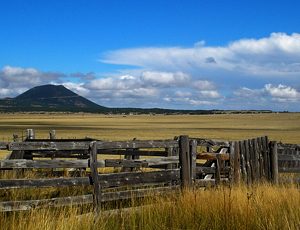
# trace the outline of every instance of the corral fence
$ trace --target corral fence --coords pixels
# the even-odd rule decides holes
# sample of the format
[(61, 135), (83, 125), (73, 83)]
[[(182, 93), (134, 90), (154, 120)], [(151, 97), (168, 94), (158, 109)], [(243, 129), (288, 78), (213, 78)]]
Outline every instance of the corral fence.
[[(267, 136), (234, 142), (195, 138), (184, 135), (169, 140), (129, 141), (103, 141), (90, 138), (78, 139), (56, 139), (56, 134), (54, 130), (50, 131), (50, 139), (34, 139), (34, 130), (30, 129), (27, 132), (27, 137), (24, 141), (18, 142), (18, 136), (14, 134), (14, 142), (0, 142), (0, 149), (12, 152), (1, 161), (0, 172), (11, 170), (18, 176), (18, 170), (51, 169), (53, 173), (63, 173), (61, 178), (7, 179), (0, 179), (0, 190), (35, 188), (43, 188), (77, 186), (92, 186), (93, 194), (37, 200), (5, 201), (0, 203), (0, 211), (10, 211), (29, 210), (45, 207), (58, 207), (81, 204), (93, 204), (96, 211), (100, 211), (102, 202), (121, 200), (160, 194), (176, 193), (183, 189), (194, 187), (217, 186), (223, 183), (233, 183), (237, 184), (243, 181), (245, 184), (258, 183), (265, 180), (277, 183), (281, 181), (300, 181), (298, 177), (280, 177), (281, 173), (300, 173), (299, 161), (300, 145), (278, 143), (274, 141), (269, 142)], [(104, 173), (99, 173), (99, 169), (107, 167), (117, 169), (118, 172)]]

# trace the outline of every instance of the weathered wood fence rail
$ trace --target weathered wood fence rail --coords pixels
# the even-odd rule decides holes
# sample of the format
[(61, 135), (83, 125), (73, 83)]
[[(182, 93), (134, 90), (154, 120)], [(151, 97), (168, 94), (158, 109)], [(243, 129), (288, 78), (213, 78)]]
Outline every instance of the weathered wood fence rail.
[[(245, 184), (259, 183), (263, 180), (276, 182), (286, 180), (299, 181), (299, 178), (279, 178), (279, 173), (300, 173), (299, 163), (300, 159), (299, 145), (284, 144), (275, 142), (268, 142), (268, 136), (234, 142), (191, 138), (185, 135), (170, 140), (132, 141), (102, 141), (89, 138), (69, 140), (55, 139), (55, 131), (50, 131), (50, 139), (35, 139), (33, 130), (27, 132), (28, 136), (25, 141), (18, 142), (16, 134), (14, 142), (0, 142), (0, 149), (12, 151), (9, 155), (1, 161), (0, 170), (41, 169), (59, 169), (86, 170), (83, 176), (75, 177), (52, 178), (42, 179), (0, 179), (0, 189), (41, 188), (75, 186), (93, 186), (93, 194), (38, 200), (14, 201), (0, 202), (0, 211), (30, 210), (35, 208), (48, 207), (57, 207), (80, 204), (94, 204), (95, 210), (100, 211), (102, 202), (127, 199), (134, 197), (143, 197), (158, 194), (165, 194), (177, 192), (181, 189), (197, 186), (218, 185), (222, 183), (239, 183), (243, 180)], [(98, 169), (106, 167), (121, 168), (123, 172), (99, 174)], [(117, 155), (120, 159), (105, 159)]]

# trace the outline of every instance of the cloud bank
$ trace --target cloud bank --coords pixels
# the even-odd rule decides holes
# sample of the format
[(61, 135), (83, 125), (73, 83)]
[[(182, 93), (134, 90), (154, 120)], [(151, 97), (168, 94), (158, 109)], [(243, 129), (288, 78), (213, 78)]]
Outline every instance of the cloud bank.
[(290, 35), (283, 33), (272, 33), (269, 37), (258, 39), (243, 39), (230, 42), (226, 47), (205, 47), (206, 41), (195, 42), (194, 46), (186, 48), (178, 47), (158, 47), (130, 48), (105, 52), (100, 62), (112, 65), (124, 65), (124, 69), (119, 69), (117, 73), (111, 73), (99, 76), (93, 72), (85, 74), (79, 72), (67, 75), (60, 73), (38, 71), (37, 69), (6, 66), (0, 71), (0, 97), (15, 96), (34, 86), (51, 83), (62, 84), (68, 88), (102, 105), (110, 107), (139, 107), (148, 108), (153, 107), (183, 109), (263, 109), (299, 111), (300, 106), (300, 34), (294, 33)]

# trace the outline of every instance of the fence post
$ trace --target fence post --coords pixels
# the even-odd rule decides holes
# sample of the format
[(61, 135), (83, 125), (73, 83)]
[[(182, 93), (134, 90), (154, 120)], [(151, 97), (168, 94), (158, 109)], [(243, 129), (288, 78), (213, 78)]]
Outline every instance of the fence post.
[(180, 140), (179, 144), (180, 148), (179, 153), (180, 169), (180, 173), (181, 185), (182, 189), (190, 188), (191, 186), (191, 179), (190, 158), (191, 160), (189, 145), (189, 136), (187, 135), (182, 135), (181, 137), (180, 135)]
[(271, 141), (269, 145), (270, 149), (270, 158), (271, 174), (272, 182), (277, 183), (278, 183), (278, 161), (277, 146), (277, 142), (275, 141)]
[(258, 145), (258, 143), (257, 138), (254, 138), (253, 141), (254, 158), (254, 162), (255, 178), (257, 183), (259, 183), (260, 179), (259, 161)]
[(234, 151), (234, 182), (235, 184), (239, 184), (240, 182), (241, 164), (240, 166), (240, 155), (239, 142), (235, 142)]
[(32, 129), (27, 129), (27, 139), (34, 139), (34, 130)]
[(91, 143), (90, 150), (90, 163), (91, 177), (91, 181), (94, 187), (94, 209), (98, 214), (101, 210), (101, 197), (102, 195), (100, 183), (98, 179), (98, 175), (97, 158), (97, 142), (95, 141)]
[(215, 185), (218, 186), (221, 184), (221, 174), (222, 160), (222, 156), (221, 154), (217, 154), (216, 157), (217, 158), (216, 165), (215, 181)]
[(241, 169), (243, 180), (245, 184), (247, 183), (246, 170), (246, 165), (245, 154), (244, 141), (239, 141), (240, 158)]
[(252, 183), (251, 172), (251, 167), (250, 162), (251, 162), (250, 158), (249, 147), (249, 140), (245, 140), (244, 142), (245, 148), (245, 158), (246, 162), (247, 178), (247, 183), (248, 185)]
[(190, 153), (191, 159), (190, 163), (191, 162), (190, 166), (191, 164), (191, 168), (190, 171), (191, 169), (190, 175), (191, 173), (191, 181), (193, 185), (196, 179), (196, 166), (197, 150), (197, 142), (196, 140), (192, 140), (191, 142), (190, 149), (191, 155)]
[(56, 139), (56, 131), (54, 130), (52, 130), (48, 133), (50, 133), (50, 139)]
[(234, 167), (235, 169), (234, 161), (235, 163), (234, 159), (235, 145), (235, 143), (230, 141), (229, 144), (230, 142), (229, 152), (229, 156), (230, 168), (229, 177), (230, 183), (233, 183), (235, 178), (233, 177), (235, 176), (234, 173)]

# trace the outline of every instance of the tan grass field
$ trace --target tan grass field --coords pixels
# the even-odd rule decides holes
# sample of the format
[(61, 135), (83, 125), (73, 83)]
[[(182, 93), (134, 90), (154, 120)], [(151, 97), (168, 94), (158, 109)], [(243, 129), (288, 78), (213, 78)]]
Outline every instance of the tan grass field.
[(130, 140), (135, 137), (141, 140), (156, 139), (171, 139), (175, 136), (184, 135), (189, 135), (193, 137), (205, 138), (223, 140), (238, 140), (261, 136), (268, 135), (271, 140), (281, 141), (285, 143), (297, 143), (300, 139), (300, 113), (274, 113), (270, 114), (233, 114), (211, 115), (172, 115), (168, 116), (162, 115), (151, 116), (145, 115), (135, 115), (123, 117), (122, 115), (113, 115), (113, 116), (97, 114), (0, 114), (0, 141), (12, 141), (13, 134), (26, 135), (26, 129), (34, 129), (36, 134), (36, 138), (49, 138), (49, 131), (53, 129), (57, 131), (57, 138), (83, 138), (87, 136), (103, 140)]

